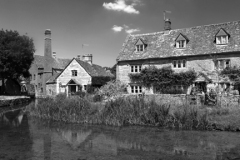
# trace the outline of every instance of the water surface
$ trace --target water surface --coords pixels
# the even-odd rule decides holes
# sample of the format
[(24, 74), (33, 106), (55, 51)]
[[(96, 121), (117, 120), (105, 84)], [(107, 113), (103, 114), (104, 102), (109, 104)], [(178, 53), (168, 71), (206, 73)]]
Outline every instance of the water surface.
[(172, 131), (155, 128), (134, 126), (128, 127), (117, 127), (86, 125), (68, 124), (48, 121), (30, 117), (25, 114), (24, 110), (14, 110), (1, 115), (0, 118), (0, 160), (86, 160), (191, 160), (213, 160), (240, 159), (240, 134), (231, 132), (214, 132), (192, 131)]

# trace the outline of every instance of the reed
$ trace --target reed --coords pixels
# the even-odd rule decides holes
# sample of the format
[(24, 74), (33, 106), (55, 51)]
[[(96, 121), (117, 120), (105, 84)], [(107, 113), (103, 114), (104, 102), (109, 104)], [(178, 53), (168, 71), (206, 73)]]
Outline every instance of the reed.
[(68, 98), (64, 97), (48, 98), (42, 100), (35, 106), (31, 104), (28, 108), (30, 115), (39, 117), (41, 118), (54, 120), (59, 121), (77, 123), (81, 123), (100, 124), (116, 126), (135, 125), (145, 125), (163, 127), (167, 128), (186, 129), (190, 130), (195, 129), (208, 129), (210, 125), (208, 118), (208, 112), (202, 112), (199, 108), (190, 106), (180, 105), (176, 107), (169, 104), (163, 103), (157, 103), (155, 99), (148, 99), (147, 101), (145, 97), (139, 97), (135, 96), (118, 98), (114, 100), (106, 102), (105, 103), (101, 102), (94, 103), (80, 97), (75, 96), (75, 97)]

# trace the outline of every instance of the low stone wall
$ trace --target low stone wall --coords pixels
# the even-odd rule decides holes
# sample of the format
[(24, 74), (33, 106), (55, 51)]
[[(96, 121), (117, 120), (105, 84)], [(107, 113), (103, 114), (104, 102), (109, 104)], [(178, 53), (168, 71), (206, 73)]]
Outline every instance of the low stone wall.
[[(155, 100), (157, 103), (162, 104), (181, 105), (191, 104), (198, 105), (203, 105), (205, 101), (205, 96), (203, 95), (195, 95), (177, 94), (148, 94), (140, 95), (142, 94), (136, 95), (131, 95), (124, 95), (126, 96), (134, 97), (138, 96), (139, 97), (144, 96), (146, 100)], [(240, 96), (238, 95), (219, 95), (217, 99), (217, 105), (226, 106), (224, 107), (240, 105)]]

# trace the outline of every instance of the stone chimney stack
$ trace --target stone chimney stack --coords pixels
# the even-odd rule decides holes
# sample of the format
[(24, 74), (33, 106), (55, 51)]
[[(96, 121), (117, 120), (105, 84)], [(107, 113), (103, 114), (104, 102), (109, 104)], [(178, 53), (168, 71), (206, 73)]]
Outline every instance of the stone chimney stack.
[(169, 18), (166, 18), (164, 21), (164, 30), (171, 30), (171, 22)]
[(92, 54), (86, 54), (82, 56), (82, 61), (89, 63), (91, 66), (92, 64), (92, 56), (93, 58)]
[(81, 55), (77, 55), (77, 59), (80, 60), (81, 60)]
[(57, 55), (56, 56), (56, 52), (52, 52), (52, 57), (55, 59)]
[(42, 86), (43, 84), (43, 95), (46, 95), (46, 83), (48, 79), (52, 76), (52, 64), (54, 63), (54, 59), (52, 53), (53, 55), (52, 51), (51, 40), (51, 31), (50, 29), (46, 29), (45, 32), (45, 37), (44, 54), (44, 60), (45, 58), (44, 65), (43, 81)]

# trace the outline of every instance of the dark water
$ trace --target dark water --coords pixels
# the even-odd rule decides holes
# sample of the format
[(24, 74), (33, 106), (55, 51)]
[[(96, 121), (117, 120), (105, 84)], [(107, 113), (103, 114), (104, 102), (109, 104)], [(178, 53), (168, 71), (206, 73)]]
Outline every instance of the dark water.
[(211, 132), (189, 131), (172, 131), (146, 127), (112, 127), (100, 126), (78, 125), (65, 124), (57, 122), (51, 122), (29, 117), (25, 114), (23, 110), (16, 110), (0, 115), (0, 160), (75, 160), (187, 160), (191, 159), (196, 160), (215, 160), (240, 159), (240, 133), (224, 132)]

